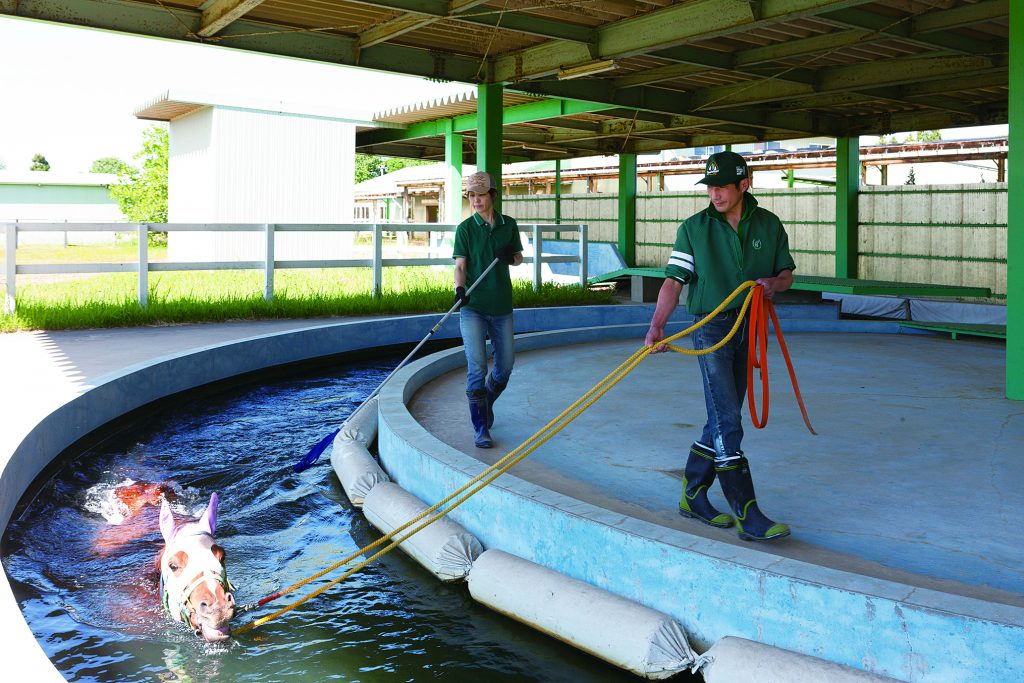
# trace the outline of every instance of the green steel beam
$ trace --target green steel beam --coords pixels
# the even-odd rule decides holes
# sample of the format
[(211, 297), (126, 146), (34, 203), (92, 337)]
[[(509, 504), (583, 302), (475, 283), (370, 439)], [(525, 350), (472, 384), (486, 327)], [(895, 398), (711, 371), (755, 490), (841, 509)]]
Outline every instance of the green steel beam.
[(1007, 325), (1006, 394), (1009, 399), (1024, 400), (1024, 157), (1019, 150), (1024, 150), (1024, 7), (1017, 3), (1010, 15), (1009, 38), (1010, 51), (1009, 136), (1009, 149), (1019, 151), (1009, 157), (1007, 272)]
[(552, 74), (564, 67), (587, 63), (596, 59), (618, 58), (676, 47), (698, 38), (703, 40), (739, 31), (749, 31), (781, 21), (810, 17), (825, 10), (835, 10), (865, 4), (865, 0), (763, 0), (757, 3), (737, 2), (733, 0), (692, 0), (603, 26), (597, 29), (596, 49), (581, 44), (547, 43), (498, 57), (494, 62), (494, 80), (513, 82)]
[(463, 182), (462, 178), (463, 154), (463, 138), (461, 134), (450, 131), (445, 134), (445, 163), (447, 167), (445, 190), (445, 223), (459, 223), (462, 219), (462, 192)]
[(618, 183), (618, 247), (621, 254), (628, 267), (634, 267), (636, 263), (636, 203), (637, 181), (637, 154), (619, 154)]
[(976, 73), (982, 73), (1005, 65), (1005, 58), (999, 55), (985, 56), (963, 55), (935, 55), (920, 57), (912, 56), (830, 68), (820, 71), (818, 77), (818, 89), (823, 92), (857, 90), (867, 87), (888, 86), (947, 78), (953, 76), (961, 77)]
[[(280, 26), (259, 22), (242, 20), (233, 22), (216, 36), (216, 46), (343, 65), (361, 66), (367, 68), (453, 81), (474, 82), (480, 66), (477, 59), (391, 44), (382, 44), (361, 50), (357, 50), (358, 38), (315, 31), (279, 32)], [(0, 14), (54, 22), (70, 25), (194, 43), (211, 42), (197, 37), (201, 27), (201, 11), (117, 0), (0, 0)]]
[[(991, 45), (984, 41), (974, 39), (959, 33), (952, 33), (941, 30), (946, 24), (942, 15), (950, 10), (935, 10), (914, 16), (905, 21), (896, 21), (891, 17), (858, 9), (845, 9), (822, 14), (821, 18), (851, 27), (871, 31), (877, 39), (895, 37), (929, 47), (963, 53), (984, 54), (991, 52)], [(923, 32), (919, 27), (930, 25), (937, 27)], [(1004, 4), (1002, 17), (1006, 15), (1005, 0), (996, 0)]]
[(914, 17), (912, 23), (915, 34), (919, 34), (948, 29), (961, 29), (971, 24), (1006, 18), (1009, 14), (1009, 0), (986, 0), (972, 4), (968, 4), (946, 10), (928, 12)]
[(477, 113), (476, 118), (478, 123), (476, 164), (477, 170), (489, 172), (498, 186), (499, 191), (495, 200), (495, 211), (501, 211), (501, 174), (503, 158), (502, 136), (503, 104), (503, 86), (499, 84), (479, 84), (477, 92)]
[(896, 114), (884, 114), (853, 118), (845, 123), (846, 133), (869, 134), (916, 130), (929, 130), (972, 126), (1005, 124), (1008, 120), (1008, 111), (1006, 103), (999, 103), (987, 108), (980, 107), (975, 114), (940, 111), (911, 112)]
[[(784, 111), (796, 109), (810, 109), (824, 107), (839, 107), (881, 99), (897, 101), (909, 101), (925, 104), (934, 104), (937, 96), (947, 93), (980, 88), (1005, 88), (1008, 81), (1007, 71), (1003, 69), (995, 69), (985, 73), (966, 76), (952, 77), (889, 88), (875, 88), (852, 92), (839, 92), (817, 93), (803, 97), (779, 100), (773, 103), (778, 108)], [(908, 128), (902, 130), (919, 130), (923, 128)]]
[(449, 10), (451, 3), (446, 0), (358, 0), (359, 4), (363, 4), (445, 20), (493, 27), (553, 39), (584, 43), (592, 43), (596, 37), (594, 30), (589, 28), (534, 16), (525, 16), (510, 12), (485, 11), (466, 16)]
[[(442, 135), (447, 129), (450, 121), (454, 132), (464, 133), (477, 131), (477, 113), (457, 116), (451, 119), (444, 119), (413, 124), (403, 129), (380, 129), (364, 132), (357, 136), (359, 146)], [(609, 109), (610, 105), (576, 100), (546, 99), (505, 108), (502, 115), (503, 125), (511, 125), (584, 113), (600, 112)]]
[(836, 143), (837, 160), (836, 165), (836, 194), (835, 277), (844, 278), (857, 278), (859, 212), (858, 201), (860, 178), (859, 138), (854, 136), (837, 138)]

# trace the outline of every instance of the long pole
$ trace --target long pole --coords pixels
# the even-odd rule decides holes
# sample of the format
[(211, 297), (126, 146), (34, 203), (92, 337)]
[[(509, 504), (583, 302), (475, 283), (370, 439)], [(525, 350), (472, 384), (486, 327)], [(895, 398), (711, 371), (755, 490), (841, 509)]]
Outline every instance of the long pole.
[[(293, 471), (300, 472), (311, 466), (331, 442), (336, 434), (350, 421), (376, 396), (391, 377), (409, 362), (419, 350), (437, 331), (458, 308), (461, 303), (457, 301), (416, 346), (391, 372), (365, 400), (362, 404), (351, 413), (339, 429), (335, 430), (320, 441), (306, 454), (300, 462), (293, 466)], [(466, 291), (467, 297), (498, 263), (500, 259), (496, 257), (470, 286)]]

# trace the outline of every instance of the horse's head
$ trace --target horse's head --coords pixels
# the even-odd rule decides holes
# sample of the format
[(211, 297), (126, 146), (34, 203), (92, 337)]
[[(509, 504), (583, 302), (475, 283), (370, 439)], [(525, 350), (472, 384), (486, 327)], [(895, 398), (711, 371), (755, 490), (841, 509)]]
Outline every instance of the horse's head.
[(160, 527), (166, 544), (160, 559), (162, 601), (168, 613), (176, 620), (185, 622), (200, 636), (208, 641), (222, 640), (230, 635), (229, 623), (234, 614), (235, 605), (224, 565), (225, 550), (214, 543), (218, 500), (217, 494), (213, 493), (207, 508), (198, 521), (181, 525), (177, 524), (166, 500), (161, 504)]

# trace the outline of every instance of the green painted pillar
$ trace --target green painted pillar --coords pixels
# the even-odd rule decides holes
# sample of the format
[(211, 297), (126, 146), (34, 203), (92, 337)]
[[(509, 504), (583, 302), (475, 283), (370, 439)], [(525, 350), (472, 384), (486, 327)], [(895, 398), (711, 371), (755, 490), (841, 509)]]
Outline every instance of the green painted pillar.
[(561, 223), (561, 160), (555, 160), (555, 185), (554, 189), (555, 198), (554, 221), (556, 224)]
[(795, 186), (795, 173), (794, 169), (788, 169), (786, 173), (786, 177), (787, 187), (791, 189)]
[(841, 278), (856, 278), (858, 274), (858, 229), (859, 225), (858, 200), (860, 177), (859, 144), (859, 136), (838, 138), (836, 142), (837, 157), (836, 172), (836, 190), (835, 276)]
[(628, 267), (636, 267), (636, 216), (637, 154), (619, 154), (618, 190), (618, 248)]
[(495, 204), (495, 211), (501, 211), (501, 173), (502, 157), (503, 85), (499, 83), (495, 84), (478, 84), (477, 117), (477, 150), (476, 167), (491, 174), (500, 189)]
[(445, 184), (445, 192), (444, 223), (457, 224), (462, 221), (463, 200), (462, 193), (463, 135), (452, 132), (452, 121), (448, 120), (448, 129), (445, 134), (445, 160), (447, 167), (447, 172)]
[(1024, 7), (1019, 3), (1010, 3), (1009, 70), (1009, 136), (1008, 209), (1007, 284), (1006, 396), (1010, 399), (1024, 400), (1024, 155), (1024, 72)]

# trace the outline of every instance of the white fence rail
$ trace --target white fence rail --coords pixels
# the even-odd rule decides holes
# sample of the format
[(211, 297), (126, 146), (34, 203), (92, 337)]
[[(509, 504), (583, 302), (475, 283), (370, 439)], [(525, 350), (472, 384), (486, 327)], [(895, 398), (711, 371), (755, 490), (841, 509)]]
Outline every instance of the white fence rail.
[[(180, 224), (85, 223), (0, 223), (5, 233), (6, 252), (4, 270), (6, 281), (5, 313), (13, 313), (16, 307), (16, 276), (34, 274), (72, 274), (134, 272), (138, 273), (138, 301), (144, 309), (148, 303), (148, 273), (158, 271), (227, 270), (262, 270), (264, 274), (264, 298), (271, 301), (274, 291), (274, 272), (278, 269), (331, 268), (372, 267), (372, 297), (379, 297), (382, 291), (383, 267), (436, 265), (452, 265), (452, 258), (384, 258), (383, 232), (411, 232), (450, 233), (455, 231), (456, 225), (438, 224), (379, 223), (367, 224)], [(136, 261), (117, 263), (43, 264), (17, 264), (16, 255), (19, 232), (100, 232), (137, 233), (138, 256)], [(264, 256), (263, 260), (190, 262), (150, 262), (148, 258), (148, 236), (150, 232), (253, 232), (264, 234)], [(532, 243), (535, 256), (524, 258), (524, 263), (533, 263), (533, 288), (538, 290), (543, 282), (543, 263), (579, 263), (579, 282), (584, 288), (587, 283), (587, 224), (519, 224), (520, 229)], [(275, 236), (282, 232), (353, 232), (372, 233), (372, 259), (275, 260)], [(543, 254), (544, 233), (578, 232), (578, 255)]]

